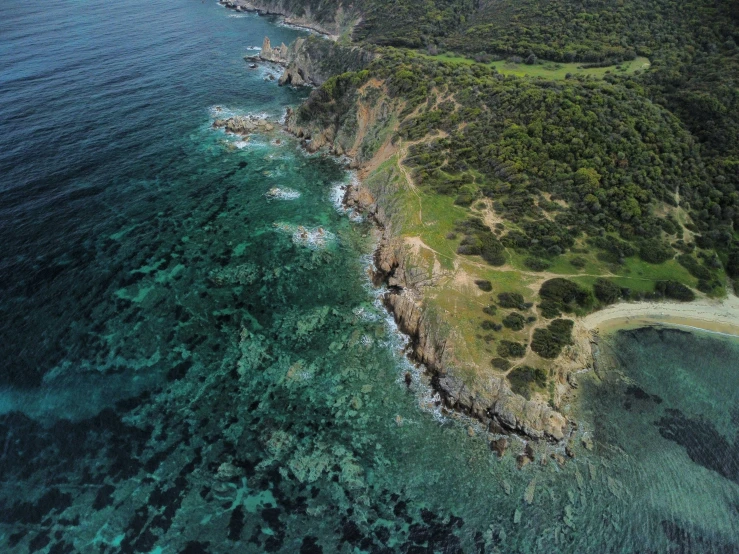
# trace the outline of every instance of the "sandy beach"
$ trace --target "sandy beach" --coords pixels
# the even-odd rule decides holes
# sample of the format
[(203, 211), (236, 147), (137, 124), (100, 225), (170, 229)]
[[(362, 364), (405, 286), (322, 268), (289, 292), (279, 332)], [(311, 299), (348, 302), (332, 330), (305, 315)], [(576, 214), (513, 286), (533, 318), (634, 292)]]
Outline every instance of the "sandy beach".
[(705, 298), (686, 303), (676, 302), (644, 302), (620, 303), (588, 315), (581, 320), (584, 327), (591, 331), (607, 332), (612, 330), (658, 324), (679, 327), (696, 328), (735, 336), (739, 336), (739, 298), (730, 294), (725, 300), (714, 300)]

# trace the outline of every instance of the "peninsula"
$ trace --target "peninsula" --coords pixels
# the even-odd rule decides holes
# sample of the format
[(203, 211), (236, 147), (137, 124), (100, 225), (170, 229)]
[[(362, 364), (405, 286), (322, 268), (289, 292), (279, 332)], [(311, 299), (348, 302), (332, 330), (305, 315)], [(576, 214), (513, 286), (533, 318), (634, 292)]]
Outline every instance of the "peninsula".
[[(739, 314), (732, 281), (739, 277), (739, 241), (734, 230), (739, 220), (738, 140), (718, 140), (737, 126), (737, 99), (709, 87), (719, 63), (739, 75), (737, 47), (726, 38), (726, 29), (738, 14), (717, 8), (699, 29), (683, 19), (685, 6), (670, 6), (662, 31), (679, 31), (696, 45), (709, 33), (720, 46), (711, 52), (680, 57), (681, 50), (644, 26), (636, 1), (633, 14), (619, 13), (619, 26), (639, 29), (616, 45), (592, 23), (554, 42), (545, 36), (564, 27), (576, 3), (564, 3), (543, 24), (529, 1), (519, 10), (524, 19), (509, 19), (505, 28), (495, 9), (455, 3), (451, 14), (441, 11), (436, 25), (415, 25), (413, 3), (402, 2), (389, 9), (372, 2), (357, 12), (338, 1), (333, 10), (311, 11), (309, 3), (228, 1), (231, 8), (277, 14), (328, 34), (332, 40), (312, 36), (274, 49), (267, 38), (257, 59), (285, 65), (280, 84), (317, 86), (309, 98), (288, 116), (286, 126), (312, 152), (323, 150), (349, 158), (360, 179), (346, 190), (345, 203), (372, 216), (382, 232), (375, 258), (375, 283), (388, 286), (384, 302), (411, 341), (410, 356), (427, 367), (446, 405), (484, 421), (493, 432), (515, 432), (531, 438), (561, 441), (570, 437), (573, 425), (560, 410), (575, 383), (573, 372), (593, 365), (590, 344), (596, 330), (623, 324), (669, 323), (739, 334)], [(709, 130), (700, 110), (721, 112)], [(532, 37), (527, 41), (515, 34), (526, 24)], [(686, 92), (676, 93), (669, 79), (679, 79)], [(431, 16), (427, 11), (417, 15), (423, 23)], [(608, 14), (595, 10), (595, 20)]]

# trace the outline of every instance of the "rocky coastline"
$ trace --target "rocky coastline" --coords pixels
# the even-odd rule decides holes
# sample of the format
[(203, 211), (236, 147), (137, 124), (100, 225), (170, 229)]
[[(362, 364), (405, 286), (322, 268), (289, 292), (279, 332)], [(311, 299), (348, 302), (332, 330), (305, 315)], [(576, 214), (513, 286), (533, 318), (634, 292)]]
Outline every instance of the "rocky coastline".
[[(471, 390), (448, 369), (451, 362), (450, 347), (441, 329), (441, 322), (424, 310), (422, 304), (424, 281), (427, 277), (406, 266), (402, 243), (392, 234), (390, 222), (383, 207), (361, 183), (347, 186), (344, 198), (345, 206), (358, 210), (372, 219), (380, 230), (381, 238), (374, 254), (373, 282), (376, 286), (387, 285), (388, 291), (383, 298), (383, 305), (393, 316), (400, 331), (411, 339), (407, 355), (414, 363), (422, 364), (430, 376), (432, 386), (439, 395), (447, 409), (461, 412), (482, 422), (493, 436), (513, 433), (529, 439), (543, 440), (552, 443), (566, 442), (572, 435), (577, 423), (568, 420), (557, 411), (542, 403), (526, 399), (512, 392), (503, 378), (491, 377), (486, 391)], [(494, 448), (500, 450), (502, 442), (496, 438)]]
[(286, 1), (278, 0), (219, 0), (220, 4), (227, 8), (240, 12), (250, 12), (265, 16), (280, 16), (284, 18), (284, 23), (293, 27), (297, 27), (318, 33), (335, 42), (343, 31), (351, 29), (360, 19), (359, 13), (344, 13), (341, 9), (331, 21), (319, 21), (307, 11), (302, 15), (295, 14)]
[[(393, 316), (400, 331), (409, 337), (410, 343), (408, 354), (411, 360), (424, 366), (431, 379), (431, 383), (447, 409), (463, 413), (482, 422), (496, 441), (508, 434), (515, 434), (523, 438), (567, 446), (571, 453), (577, 424), (541, 399), (527, 399), (513, 392), (504, 375), (487, 375), (484, 383), (476, 382), (472, 388), (454, 371), (454, 347), (448, 339), (449, 323), (425, 309), (423, 303), (424, 287), (432, 285), (434, 279), (410, 263), (403, 239), (395, 232), (388, 202), (391, 191), (371, 190), (360, 182), (347, 188), (344, 199), (345, 205), (363, 213), (377, 224), (381, 237), (374, 256), (373, 282), (377, 285), (387, 285), (388, 291), (383, 298), (384, 305)], [(318, 86), (331, 76), (316, 71), (324, 60), (318, 55), (311, 56), (306, 47), (306, 39), (299, 39), (289, 46), (273, 47), (266, 37), (260, 54), (247, 60), (276, 63), (286, 67), (279, 84)], [(366, 172), (367, 167), (377, 165), (377, 159), (388, 155), (379, 153), (371, 159), (364, 159), (358, 154), (360, 138), (356, 137), (356, 143), (350, 146), (337, 139), (336, 130), (307, 128), (298, 123), (297, 111), (288, 110), (284, 129), (300, 139), (307, 152), (326, 150), (334, 155), (348, 157), (350, 168)], [(556, 362), (562, 365), (555, 371), (563, 377), (558, 385), (560, 398), (573, 395), (573, 379), (568, 378), (572, 368), (593, 367), (588, 333), (579, 335), (572, 359)], [(503, 442), (495, 442), (495, 448), (501, 450)]]

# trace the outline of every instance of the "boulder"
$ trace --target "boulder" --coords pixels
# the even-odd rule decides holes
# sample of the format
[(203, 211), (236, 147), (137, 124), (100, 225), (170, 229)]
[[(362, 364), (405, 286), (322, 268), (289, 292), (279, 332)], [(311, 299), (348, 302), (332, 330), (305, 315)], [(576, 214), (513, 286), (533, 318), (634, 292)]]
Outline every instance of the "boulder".
[(508, 441), (507, 437), (504, 437), (491, 441), (490, 445), (492, 450), (497, 454), (499, 458), (502, 458), (508, 446)]

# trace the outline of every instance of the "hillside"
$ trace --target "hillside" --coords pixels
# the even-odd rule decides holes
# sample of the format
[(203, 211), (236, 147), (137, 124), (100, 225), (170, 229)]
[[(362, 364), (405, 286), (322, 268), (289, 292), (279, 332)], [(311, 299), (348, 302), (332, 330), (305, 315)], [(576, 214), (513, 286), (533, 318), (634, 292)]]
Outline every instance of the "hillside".
[(288, 126), (313, 151), (323, 148), (352, 157), (363, 178), (362, 188), (348, 191), (347, 200), (371, 213), (383, 228), (375, 278), (391, 287), (386, 301), (402, 329), (412, 337), (414, 357), (428, 365), (447, 404), (526, 435), (559, 439), (566, 435), (566, 420), (557, 413), (572, 385), (571, 371), (590, 363), (589, 335), (578, 325), (578, 317), (620, 300), (659, 299), (688, 300), (726, 295), (739, 275), (739, 185), (738, 96), (735, 78), (739, 73), (735, 13), (728, 4), (611, 2), (521, 3), (405, 2), (363, 4), (358, 24), (338, 44), (372, 51), (375, 59), (360, 66), (337, 63), (335, 73), (289, 119)]

